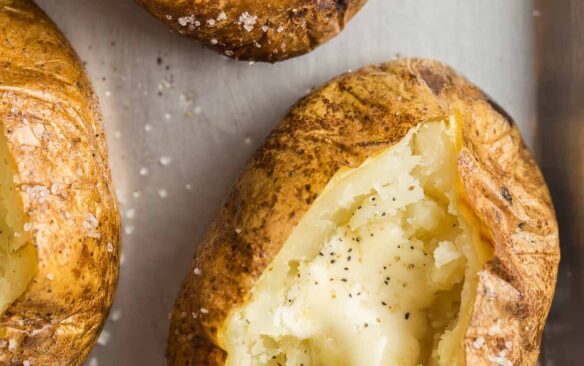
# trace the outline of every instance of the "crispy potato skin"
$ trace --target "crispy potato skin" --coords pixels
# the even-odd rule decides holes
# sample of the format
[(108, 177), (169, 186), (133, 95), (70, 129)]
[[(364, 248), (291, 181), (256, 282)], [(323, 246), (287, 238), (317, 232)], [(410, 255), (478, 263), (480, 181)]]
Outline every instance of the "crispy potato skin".
[(118, 275), (120, 246), (120, 219), (112, 185), (101, 118), (93, 91), (77, 56), (53, 23), (31, 0), (0, 0), (0, 117), (4, 128), (0, 131), (8, 138), (8, 147), (16, 169), (14, 179), (31, 225), (31, 238), (37, 247), (39, 267), (36, 275), (26, 292), (12, 304), (0, 319), (0, 339), (8, 342), (8, 346), (0, 348), (0, 365), (21, 365), (25, 359), (33, 365), (80, 365), (91, 350), (106, 318), (114, 295)]
[(276, 62), (307, 53), (342, 31), (345, 25), (361, 8), (368, 0), (266, 0), (262, 1), (250, 0), (136, 0), (154, 15), (180, 33), (189, 36), (218, 51), (236, 59)]
[[(492, 365), (488, 358), (496, 356), (512, 342), (506, 357), (515, 365), (535, 365), (538, 355), (541, 335), (554, 291), (559, 260), (558, 226), (549, 193), (540, 171), (523, 143), (517, 128), (487, 96), (448, 67), (434, 61), (407, 59), (369, 67), (338, 77), (300, 101), (271, 133), (234, 186), (198, 251), (178, 297), (171, 321), (167, 358), (170, 365), (223, 365), (226, 354), (218, 347), (218, 335), (231, 311), (245, 302), (253, 285), (330, 179), (342, 167), (357, 167), (369, 156), (399, 141), (411, 128), (424, 121), (443, 119), (456, 112), (462, 120), (462, 146), (458, 159), (459, 172), (471, 206), (492, 234), (495, 256), (479, 273), (478, 291), (465, 341), (465, 356), (467, 365)], [(486, 341), (478, 350), (473, 346), (473, 341), (482, 336)]]

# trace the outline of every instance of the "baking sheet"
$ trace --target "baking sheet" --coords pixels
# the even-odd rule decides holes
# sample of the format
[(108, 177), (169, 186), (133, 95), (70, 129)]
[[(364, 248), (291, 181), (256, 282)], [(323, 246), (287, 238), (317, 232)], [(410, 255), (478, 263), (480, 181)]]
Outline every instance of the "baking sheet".
[(193, 253), (233, 181), (271, 128), (295, 101), (313, 87), (342, 72), (369, 64), (407, 56), (431, 57), (451, 64), (486, 91), (517, 120), (528, 142), (533, 143), (536, 130), (533, 30), (534, 12), (532, 0), (415, 0), (371, 0), (341, 35), (309, 55), (274, 65), (232, 61), (175, 34), (129, 0), (38, 0), (40, 4), (62, 29), (85, 62), (100, 100), (105, 120), (113, 174), (124, 216), (123, 262), (116, 301), (99, 343), (88, 361), (87, 365), (162, 365), (165, 346), (169, 313)]

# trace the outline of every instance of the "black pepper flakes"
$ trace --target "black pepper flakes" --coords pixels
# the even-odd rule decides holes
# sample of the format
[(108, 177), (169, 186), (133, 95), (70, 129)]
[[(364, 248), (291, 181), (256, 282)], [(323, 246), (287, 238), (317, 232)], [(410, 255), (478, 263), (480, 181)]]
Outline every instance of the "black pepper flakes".
[(405, 315), (405, 319), (408, 320), (410, 316), (410, 314), (408, 311)]
[(500, 193), (501, 191), (501, 195), (511, 206), (512, 204), (512, 196), (510, 192), (507, 187), (501, 187)]

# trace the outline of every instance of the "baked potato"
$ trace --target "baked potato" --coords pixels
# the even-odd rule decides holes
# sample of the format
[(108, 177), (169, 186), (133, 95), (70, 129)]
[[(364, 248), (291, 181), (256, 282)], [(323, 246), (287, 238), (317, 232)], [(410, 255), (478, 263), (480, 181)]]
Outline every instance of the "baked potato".
[(301, 100), (268, 137), (233, 188), (200, 247), (178, 297), (171, 319), (167, 357), (169, 365), (437, 365), (536, 365), (540, 340), (554, 291), (559, 259), (558, 228), (548, 188), (511, 118), (486, 95), (448, 67), (430, 60), (403, 59), (342, 75)]
[(342, 31), (346, 23), (357, 13), (367, 0), (273, 0), (261, 1), (239, 0), (218, 1), (212, 0), (136, 0), (158, 18), (178, 32), (200, 41), (205, 45), (236, 59), (276, 62), (307, 53)]
[(0, 365), (80, 365), (91, 350), (106, 318), (114, 295), (118, 274), (120, 246), (120, 219), (110, 176), (103, 128), (96, 98), (78, 58), (58, 29), (31, 0), (0, 0), (0, 160), (2, 167), (0, 174)]

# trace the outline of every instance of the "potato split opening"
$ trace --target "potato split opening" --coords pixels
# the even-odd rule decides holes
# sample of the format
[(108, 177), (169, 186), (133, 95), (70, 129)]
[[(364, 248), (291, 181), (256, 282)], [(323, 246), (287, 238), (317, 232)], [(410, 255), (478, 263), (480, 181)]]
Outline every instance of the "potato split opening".
[(21, 199), (16, 189), (13, 179), (15, 169), (14, 164), (8, 152), (8, 145), (4, 131), (4, 127), (0, 122), (0, 162), (1, 166), (0, 175), (0, 314), (4, 313), (7, 308), (26, 290), (36, 272), (37, 266), (37, 258), (35, 246), (29, 241), (29, 234), (26, 225), (26, 218)]
[(454, 117), (447, 121), (427, 122), (413, 129), (398, 143), (353, 169), (345, 169), (335, 175), (292, 233), (272, 263), (262, 275), (252, 290), (249, 300), (230, 315), (218, 340), (228, 354), (227, 365), (284, 365), (288, 366), (333, 365), (397, 365), (401, 366), (434, 365), (461, 365), (464, 361), (464, 334), (468, 324), (476, 291), (477, 273), (493, 253), (481, 235), (482, 225), (467, 206), (457, 169), (457, 158), (460, 142), (460, 125)]

